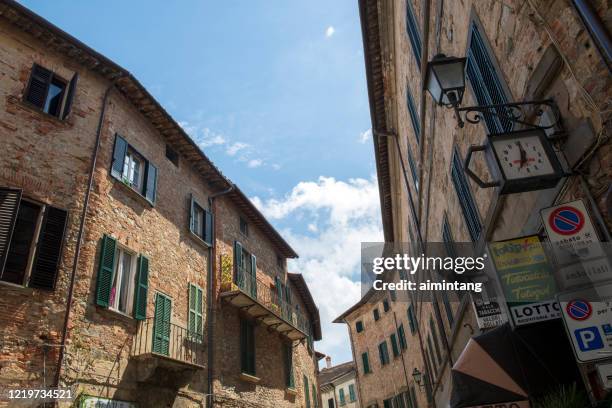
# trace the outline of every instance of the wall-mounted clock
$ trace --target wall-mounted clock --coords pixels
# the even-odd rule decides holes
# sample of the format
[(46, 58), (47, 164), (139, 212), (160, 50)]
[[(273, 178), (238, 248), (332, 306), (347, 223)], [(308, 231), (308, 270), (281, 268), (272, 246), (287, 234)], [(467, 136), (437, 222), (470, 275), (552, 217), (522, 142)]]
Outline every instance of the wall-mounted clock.
[[(482, 187), (500, 187), (500, 194), (506, 194), (538, 190), (554, 187), (560, 179), (566, 175), (543, 129), (530, 129), (489, 136), (485, 146), (472, 146), (468, 152), (465, 164), (466, 173), (471, 177)], [(497, 168), (493, 172), (497, 179), (495, 182), (486, 183), (479, 179), (469, 168), (472, 151), (491, 151)]]

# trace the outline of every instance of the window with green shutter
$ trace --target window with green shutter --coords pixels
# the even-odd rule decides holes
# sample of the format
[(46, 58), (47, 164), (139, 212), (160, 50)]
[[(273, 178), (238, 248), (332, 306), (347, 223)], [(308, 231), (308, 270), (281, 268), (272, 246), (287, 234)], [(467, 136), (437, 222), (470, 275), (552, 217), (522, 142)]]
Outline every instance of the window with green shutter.
[(134, 318), (138, 320), (142, 320), (146, 319), (147, 300), (148, 288), (149, 264), (149, 259), (143, 255), (140, 255), (138, 259), (138, 269), (136, 279), (134, 299), (133, 310)]
[(356, 401), (356, 397), (354, 384), (349, 384), (349, 398), (350, 402), (354, 402)]
[(109, 307), (111, 294), (111, 289), (113, 281), (113, 277), (115, 266), (115, 253), (117, 244), (115, 239), (108, 235), (104, 235), (101, 242), (101, 248), (97, 278), (96, 301), (97, 304), (103, 307)]
[(407, 311), (408, 318), (410, 330), (413, 336), (416, 332), (418, 323), (417, 322), (416, 316), (414, 310), (413, 304), (410, 304)]
[(339, 391), (339, 402), (340, 406), (342, 406), (346, 404), (345, 393), (343, 388), (340, 388)]
[(404, 324), (400, 324), (400, 325), (398, 328), (398, 332), (399, 342), (401, 349), (406, 349), (407, 347), (407, 342), (405, 332), (403, 325)]
[(390, 339), (392, 347), (392, 351), (395, 358), (396, 357), (400, 355), (400, 351), (398, 345), (397, 339), (395, 334), (391, 334)]
[(145, 158), (120, 135), (116, 133), (110, 173), (115, 178), (135, 191), (152, 204), (156, 202), (156, 197), (158, 170), (154, 165)]
[(203, 343), (203, 290), (197, 285), (190, 283), (189, 286), (189, 301), (188, 322), (189, 338), (193, 341), (199, 343)]
[(316, 386), (314, 382), (312, 384), (312, 394), (313, 406), (316, 408), (318, 408), (318, 399), (317, 397)]
[(293, 347), (291, 343), (284, 343), (285, 372), (285, 377), (286, 387), (293, 389), (295, 388), (295, 384), (293, 368)]
[(190, 203), (190, 220), (189, 224), (190, 232), (200, 239), (205, 243), (210, 246), (212, 245), (213, 225), (213, 214), (198, 203), (191, 194)]
[(367, 352), (363, 352), (362, 355), (363, 370), (364, 374), (372, 373), (371, 372), (369, 361), (369, 357)]
[(309, 385), (308, 379), (305, 375), (303, 376), (304, 390), (305, 402), (306, 408), (310, 408), (310, 404)]
[(153, 340), (152, 349), (154, 353), (165, 355), (169, 355), (171, 320), (171, 313), (172, 303), (170, 297), (158, 292), (156, 294), (154, 318), (153, 331)]
[(389, 363), (390, 362), (387, 344), (386, 341), (381, 342), (378, 347), (379, 351), (379, 356), (381, 364), (381, 365), (385, 365)]
[(241, 362), (241, 370), (243, 373), (255, 376), (256, 375), (255, 364), (255, 328), (253, 323), (244, 319), (240, 319), (240, 340)]

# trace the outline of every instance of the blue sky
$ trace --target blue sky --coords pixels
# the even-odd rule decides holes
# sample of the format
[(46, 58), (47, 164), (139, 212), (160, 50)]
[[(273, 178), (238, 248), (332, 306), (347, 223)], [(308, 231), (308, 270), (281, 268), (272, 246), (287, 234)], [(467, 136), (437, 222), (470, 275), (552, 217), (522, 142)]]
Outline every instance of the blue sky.
[(245, 191), (288, 239), (301, 256), (290, 268), (304, 274), (321, 309), (324, 339), (316, 348), (331, 355), (335, 363), (350, 359), (350, 348), (344, 327), (329, 322), (358, 299), (359, 241), (381, 239), (374, 161), (359, 19), (357, 0), (307, 1), (271, 0), (148, 2), (107, 1), (101, 2), (48, 1), (21, 1), (25, 5), (133, 73), (201, 146), (222, 171)]

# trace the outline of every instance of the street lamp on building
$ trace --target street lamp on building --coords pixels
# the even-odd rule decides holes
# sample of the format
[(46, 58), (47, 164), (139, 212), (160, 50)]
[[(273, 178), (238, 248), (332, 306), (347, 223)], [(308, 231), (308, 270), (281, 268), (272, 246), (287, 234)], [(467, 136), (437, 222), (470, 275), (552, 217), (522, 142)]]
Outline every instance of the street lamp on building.
[[(500, 187), (500, 194), (518, 193), (554, 187), (561, 178), (567, 176), (558, 160), (551, 142), (566, 135), (561, 128), (559, 110), (552, 99), (460, 107), (465, 92), (467, 59), (437, 54), (427, 65), (425, 86), (437, 104), (454, 110), (459, 127), (463, 128), (466, 122), (474, 124), (484, 121), (487, 125), (488, 135), (486, 143), (480, 146), (470, 146), (464, 164), (464, 172), (482, 188)], [(480, 151), (489, 154), (498, 165), (492, 170), (493, 181), (482, 181), (470, 168), (472, 153)], [(478, 85), (487, 89), (486, 83)]]

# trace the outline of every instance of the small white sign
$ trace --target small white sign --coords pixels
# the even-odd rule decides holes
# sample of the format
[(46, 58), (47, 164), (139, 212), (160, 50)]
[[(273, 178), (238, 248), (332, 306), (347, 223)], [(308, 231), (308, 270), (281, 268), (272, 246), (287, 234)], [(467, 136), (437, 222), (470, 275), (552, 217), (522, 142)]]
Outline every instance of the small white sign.
[(85, 396), (81, 401), (80, 408), (136, 408), (136, 404), (130, 402), (110, 399), (92, 396)]
[(501, 325), (507, 321), (498, 301), (496, 297), (490, 298), (487, 301), (480, 297), (472, 296), (472, 303), (477, 319), (477, 324), (480, 329), (493, 328)]
[(559, 308), (559, 304), (553, 300), (546, 301), (521, 305), (511, 306), (510, 309), (515, 325), (518, 326), (559, 318), (561, 315)]
[(540, 214), (548, 236), (556, 265), (555, 274), (561, 290), (571, 289), (591, 283), (601, 282), (612, 279), (612, 268), (592, 222), (583, 200), (574, 201), (543, 209)]
[(564, 322), (578, 361), (583, 363), (612, 358), (612, 283), (598, 285), (591, 288), (572, 291), (561, 294), (558, 298)]
[(597, 367), (597, 371), (603, 388), (607, 390), (612, 390), (612, 362), (604, 364), (599, 364)]

